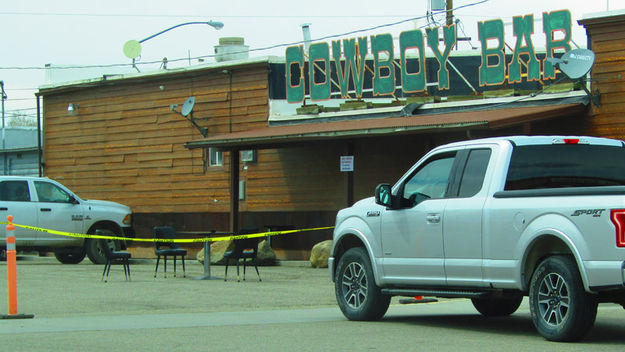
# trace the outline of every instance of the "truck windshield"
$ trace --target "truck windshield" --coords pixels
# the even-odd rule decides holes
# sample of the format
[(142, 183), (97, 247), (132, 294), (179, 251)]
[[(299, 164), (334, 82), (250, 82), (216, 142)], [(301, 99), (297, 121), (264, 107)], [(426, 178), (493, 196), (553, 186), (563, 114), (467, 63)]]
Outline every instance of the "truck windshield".
[(576, 145), (538, 145), (514, 147), (505, 186), (505, 190), (519, 190), (568, 187), (584, 187), (625, 185), (625, 148), (609, 146), (574, 144)]

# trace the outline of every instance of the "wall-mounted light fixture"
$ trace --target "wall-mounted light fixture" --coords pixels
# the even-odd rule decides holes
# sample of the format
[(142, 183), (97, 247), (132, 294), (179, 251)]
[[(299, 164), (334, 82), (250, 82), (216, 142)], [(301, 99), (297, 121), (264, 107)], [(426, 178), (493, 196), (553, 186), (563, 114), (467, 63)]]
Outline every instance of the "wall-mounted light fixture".
[(71, 116), (77, 115), (78, 114), (79, 104), (69, 103), (67, 109), (68, 114)]

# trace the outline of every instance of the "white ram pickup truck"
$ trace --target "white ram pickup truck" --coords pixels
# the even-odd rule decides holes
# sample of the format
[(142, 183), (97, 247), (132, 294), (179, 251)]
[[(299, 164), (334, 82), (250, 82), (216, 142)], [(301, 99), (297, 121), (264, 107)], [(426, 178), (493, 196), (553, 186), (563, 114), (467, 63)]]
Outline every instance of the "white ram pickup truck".
[[(84, 234), (95, 234), (96, 230), (106, 230), (122, 236), (134, 237), (134, 231), (132, 227), (132, 213), (130, 207), (114, 202), (82, 199), (58, 182), (43, 177), (0, 176), (0, 220), (7, 221), (7, 215), (14, 215), (13, 223), (66, 232)], [(81, 262), (87, 255), (94, 264), (104, 264), (105, 258), (98, 240), (62, 236), (16, 227), (15, 233), (17, 250), (50, 251), (54, 252), (57, 259), (64, 264), (73, 264)], [(5, 243), (5, 226), (0, 227), (0, 257), (4, 257)], [(109, 247), (125, 248), (125, 241), (109, 241)]]
[(598, 303), (610, 302), (625, 306), (625, 143), (618, 140), (588, 137), (539, 136), (516, 136), (467, 141), (440, 146), (426, 154), (393, 186), (382, 184), (376, 188), (375, 197), (364, 199), (338, 212), (329, 267), (338, 303), (344, 315), (350, 320), (377, 320), (386, 313), (391, 296), (423, 296), (449, 298), (470, 298), (476, 309), (485, 316), (505, 316), (516, 312), (524, 296), (528, 296), (532, 320), (539, 333), (549, 340), (568, 341), (580, 339), (594, 324)]

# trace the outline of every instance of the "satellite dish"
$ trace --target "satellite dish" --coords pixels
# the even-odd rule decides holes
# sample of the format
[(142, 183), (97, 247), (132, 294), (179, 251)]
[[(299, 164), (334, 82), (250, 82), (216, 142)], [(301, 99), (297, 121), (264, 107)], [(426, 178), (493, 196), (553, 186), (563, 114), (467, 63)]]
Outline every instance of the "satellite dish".
[(574, 49), (566, 53), (560, 58), (549, 58), (548, 61), (555, 65), (568, 77), (573, 80), (575, 80), (584, 77), (591, 69), (594, 63), (595, 55), (591, 50), (585, 49)]
[(207, 137), (208, 133), (208, 127), (203, 127), (199, 126), (195, 119), (194, 120), (192, 111), (195, 103), (195, 97), (191, 97), (187, 98), (182, 107), (181, 112), (176, 111), (175, 108), (179, 105), (170, 105), (170, 109), (175, 112), (181, 115), (195, 126), (202, 135), (202, 136)]
[(136, 40), (129, 40), (124, 44), (123, 49), (123, 51), (125, 56), (131, 59), (135, 59), (141, 55), (141, 44)]
[(190, 113), (191, 115), (195, 102), (195, 97), (192, 96), (187, 99), (186, 100), (183, 104), (182, 110), (181, 111), (181, 115), (185, 117), (187, 117)]
[[(595, 55), (591, 50), (585, 49), (575, 49), (566, 53), (560, 58), (549, 58), (546, 60), (555, 65), (568, 77), (573, 81), (582, 80), (582, 78), (586, 76), (591, 69), (594, 63)], [(601, 106), (599, 93), (593, 94), (587, 89), (585, 82), (582, 82), (581, 86), (595, 106)]]

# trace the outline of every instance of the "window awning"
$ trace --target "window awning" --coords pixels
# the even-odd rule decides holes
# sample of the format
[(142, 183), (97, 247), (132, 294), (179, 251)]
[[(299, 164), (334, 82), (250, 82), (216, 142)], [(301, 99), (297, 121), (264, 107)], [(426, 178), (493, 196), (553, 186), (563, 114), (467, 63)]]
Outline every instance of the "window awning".
[(563, 104), (500, 108), (492, 108), (436, 114), (405, 116), (406, 117), (394, 116), (382, 118), (370, 118), (348, 119), (337, 121), (315, 122), (266, 127), (250, 130), (217, 135), (206, 138), (185, 143), (185, 147), (189, 149), (204, 148), (210, 147), (224, 149), (256, 149), (285, 147), (290, 144), (308, 141), (318, 141), (343, 138), (358, 138), (399, 134), (409, 134), (475, 129), (496, 129), (519, 125), (534, 121), (567, 116), (578, 116), (586, 112), (586, 106), (584, 102)]

